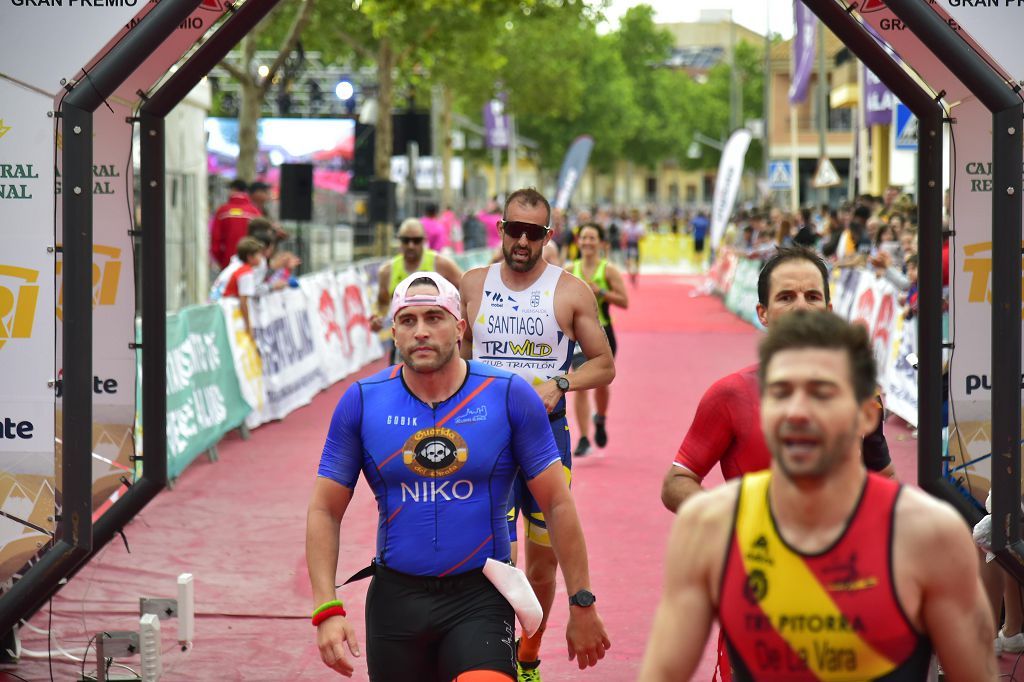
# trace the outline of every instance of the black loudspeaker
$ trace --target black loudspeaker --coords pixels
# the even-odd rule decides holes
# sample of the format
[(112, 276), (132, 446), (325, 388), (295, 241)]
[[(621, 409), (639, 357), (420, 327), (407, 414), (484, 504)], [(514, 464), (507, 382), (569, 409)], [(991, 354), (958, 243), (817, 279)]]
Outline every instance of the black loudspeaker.
[(352, 178), (350, 182), (350, 188), (355, 191), (368, 191), (369, 180), (375, 176), (374, 160), (375, 156), (375, 126), (357, 122), (355, 127), (354, 156), (352, 166)]
[(430, 112), (418, 112), (414, 111), (392, 115), (393, 129), (393, 154), (399, 156), (408, 154), (408, 143), (412, 141), (416, 142), (418, 146), (418, 155), (422, 157), (432, 155)]
[(308, 221), (312, 220), (313, 172), (312, 164), (281, 164), (279, 208), (279, 216), (281, 220)]
[(368, 215), (370, 223), (383, 223), (394, 224), (396, 215), (396, 202), (395, 183), (387, 180), (374, 179), (369, 182)]

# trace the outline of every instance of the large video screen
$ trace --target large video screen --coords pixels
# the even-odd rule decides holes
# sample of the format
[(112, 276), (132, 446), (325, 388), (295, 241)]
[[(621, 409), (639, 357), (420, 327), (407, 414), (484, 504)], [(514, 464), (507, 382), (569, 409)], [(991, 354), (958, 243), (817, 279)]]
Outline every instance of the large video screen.
[[(348, 192), (354, 149), (355, 122), (350, 119), (263, 118), (259, 121), (256, 177), (275, 186), (278, 182), (280, 165), (284, 163), (312, 163), (314, 167), (314, 186), (319, 189), (341, 193)], [(206, 122), (208, 172), (228, 178), (235, 178), (239, 149), (238, 120), (233, 118), (208, 118)]]

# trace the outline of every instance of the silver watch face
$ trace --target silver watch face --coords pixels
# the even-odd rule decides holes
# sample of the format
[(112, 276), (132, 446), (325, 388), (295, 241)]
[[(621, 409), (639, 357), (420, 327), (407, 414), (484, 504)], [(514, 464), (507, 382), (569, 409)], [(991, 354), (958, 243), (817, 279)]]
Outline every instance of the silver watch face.
[(555, 378), (556, 385), (563, 391), (568, 391), (569, 387), (569, 382), (567, 378), (560, 376)]

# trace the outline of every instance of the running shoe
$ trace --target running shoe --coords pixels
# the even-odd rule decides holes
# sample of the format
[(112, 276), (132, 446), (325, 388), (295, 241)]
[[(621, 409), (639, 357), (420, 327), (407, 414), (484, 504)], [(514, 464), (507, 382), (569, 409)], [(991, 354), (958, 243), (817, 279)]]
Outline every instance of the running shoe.
[(606, 419), (606, 415), (594, 414), (593, 421), (595, 425), (595, 443), (599, 448), (603, 448), (607, 445), (608, 439), (607, 432), (605, 427)]
[(995, 651), (997, 655), (1003, 653), (1019, 653), (1024, 652), (1024, 633), (1019, 633), (1010, 637), (1005, 636), (1001, 628), (995, 640)]
[(541, 676), (539, 671), (540, 659), (530, 662), (517, 661), (517, 682), (541, 682)]
[(590, 447), (590, 440), (585, 436), (581, 436), (579, 440), (576, 448), (572, 455), (575, 457), (585, 457), (589, 453)]
[(517, 682), (542, 682), (539, 671), (540, 659), (525, 663), (519, 660), (518, 655), (521, 639), (517, 639), (515, 647), (517, 672)]

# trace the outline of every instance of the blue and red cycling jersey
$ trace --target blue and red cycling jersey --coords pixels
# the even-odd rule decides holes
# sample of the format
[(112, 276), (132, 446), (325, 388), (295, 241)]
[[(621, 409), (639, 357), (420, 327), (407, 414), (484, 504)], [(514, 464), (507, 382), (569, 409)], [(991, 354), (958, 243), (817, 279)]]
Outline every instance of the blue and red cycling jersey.
[(434, 405), (421, 401), (408, 389), (402, 378), (401, 366), (392, 367), (350, 386), (335, 409), (317, 473), (353, 490), (361, 470), (375, 494), (379, 513), (376, 561), (402, 573), (427, 576), (453, 575), (482, 567), (487, 557), (506, 562), (511, 555), (506, 515), (510, 489), (520, 468), (529, 480), (560, 460), (542, 400), (522, 377), (470, 360), (465, 382), (452, 397)]

